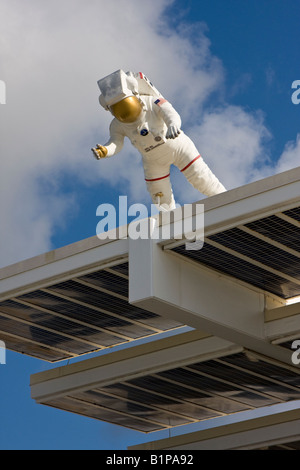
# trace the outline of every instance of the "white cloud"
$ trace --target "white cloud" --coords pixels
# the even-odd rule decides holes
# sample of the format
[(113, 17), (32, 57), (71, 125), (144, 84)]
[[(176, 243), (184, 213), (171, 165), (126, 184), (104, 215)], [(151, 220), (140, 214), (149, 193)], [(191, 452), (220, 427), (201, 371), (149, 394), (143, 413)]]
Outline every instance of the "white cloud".
[[(64, 194), (63, 188), (54, 184), (61, 170), (80, 176), (83, 182), (94, 183), (102, 177), (103, 168), (93, 160), (90, 149), (96, 142), (107, 139), (109, 118), (99, 106), (97, 80), (102, 76), (118, 68), (133, 69), (150, 63), (150, 67), (156, 67), (154, 51), (160, 44), (159, 36), (151, 25), (155, 24), (168, 1), (154, 1), (139, 8), (139, 1), (126, 2), (126, 9), (123, 1), (88, 1), (70, 0), (46, 2), (29, 0), (26, 5), (20, 0), (3, 0), (0, 5), (0, 15), (2, 20), (0, 73), (7, 85), (7, 105), (1, 107), (0, 123), (1, 129), (1, 241), (0, 264), (4, 265), (51, 248), (51, 237), (54, 226), (70, 205), (70, 196)], [(52, 193), (45, 192), (39, 183), (41, 179), (52, 182)], [(145, 61), (146, 46), (153, 61)], [(129, 168), (120, 160), (123, 173)]]
[(275, 173), (283, 172), (294, 168), (300, 166), (300, 134), (297, 134), (296, 142), (292, 141), (286, 144), (282, 154), (279, 159), (275, 167)]
[(19, 173), (10, 178), (6, 175), (8, 180), (15, 186), (10, 190), (6, 188), (0, 200), (1, 228), (0, 227), (1, 249), (1, 264), (8, 260), (16, 261), (20, 259), (26, 258), (48, 250), (51, 245), (51, 237), (56, 226), (62, 227), (68, 209), (74, 206), (74, 199), (72, 195), (62, 197), (54, 191), (52, 192), (39, 187), (38, 181), (32, 178), (28, 175)]
[(200, 152), (214, 171), (218, 172), (218, 176), (224, 181), (225, 186), (229, 189), (246, 183), (251, 181), (253, 168), (261, 161), (266, 161), (266, 156), (264, 153), (264, 144), (266, 139), (270, 137), (269, 133), (264, 124), (262, 115), (258, 112), (253, 114), (244, 111), (241, 107), (228, 105), (219, 109), (214, 110), (205, 114), (199, 128), (192, 130), (194, 142), (197, 142)]
[[(117, 69), (142, 71), (152, 78), (157, 87), (171, 98), (176, 96), (190, 75), (189, 87), (185, 89), (185, 99), (176, 103), (184, 114), (193, 102), (193, 96), (198, 95), (197, 107), (201, 105), (220, 80), (221, 68), (219, 61), (210, 56), (209, 43), (200, 26), (197, 35), (197, 60), (191, 75), (190, 67), (194, 50), (188, 38), (188, 31), (177, 33), (168, 29), (163, 20), (163, 11), (171, 4), (170, 0), (156, 0), (144, 3), (141, 9), (139, 0), (123, 1), (89, 0), (85, 2), (78, 0), (54, 0), (50, 2), (11, 0), (3, 0), (0, 5), (1, 31), (0, 75), (7, 85), (7, 105), (1, 107), (1, 192), (6, 197), (2, 197), (1, 218), (1, 241), (0, 264), (4, 265), (51, 248), (51, 237), (54, 226), (70, 204), (70, 196), (64, 194), (64, 187), (53, 184), (61, 171), (76, 175), (83, 184), (99, 184), (109, 182), (116, 187), (128, 185), (128, 191), (134, 197), (147, 198), (140, 159), (134, 150), (126, 150), (111, 161), (99, 163), (93, 160), (90, 149), (96, 142), (103, 143), (107, 140), (110, 117), (99, 107), (97, 79)], [(52, 182), (52, 194), (46, 193), (38, 182), (42, 179)]]
[[(97, 143), (104, 143), (108, 137), (108, 129), (111, 116), (99, 106), (97, 80), (117, 69), (143, 71), (181, 114), (185, 130), (194, 140), (207, 162), (228, 187), (237, 186), (256, 176), (255, 166), (264, 158), (263, 143), (267, 133), (261, 114), (253, 115), (236, 106), (225, 105), (219, 109), (205, 110), (205, 105), (212, 93), (217, 93), (224, 85), (224, 71), (221, 61), (212, 55), (205, 27), (202, 23), (191, 26), (178, 24), (176, 29), (170, 29), (164, 21), (164, 12), (171, 7), (172, 0), (153, 0), (142, 4), (137, 0), (86, 0), (53, 0), (47, 3), (36, 0), (2, 0), (0, 4), (1, 29), (0, 48), (0, 78), (5, 81), (7, 88), (7, 104), (0, 108), (1, 141), (0, 146), (1, 220), (0, 265), (11, 263), (51, 248), (51, 235), (71, 206), (76, 205), (76, 194), (65, 194), (60, 174), (75, 175), (79, 185), (104, 185), (109, 184), (138, 202), (149, 202), (140, 157), (128, 143), (122, 153), (106, 161), (95, 162), (89, 149)], [(178, 199), (184, 202), (191, 197), (197, 200), (197, 195), (174, 175), (174, 186)], [(281, 162), (294, 160), (295, 147), (289, 146)], [(51, 191), (45, 189), (44, 182), (50, 183)]]
[[(226, 105), (220, 108), (205, 112), (199, 124), (192, 127), (187, 132), (194, 142), (205, 161), (228, 190), (245, 184), (258, 178), (257, 166), (260, 166), (259, 174), (269, 163), (269, 159), (264, 146), (266, 140), (270, 138), (270, 134), (264, 124), (262, 114), (258, 112), (254, 114), (247, 113), (242, 107)], [(176, 173), (174, 189), (178, 195), (181, 205), (185, 201), (195, 201), (200, 198), (198, 193), (190, 185), (185, 183), (183, 176)]]

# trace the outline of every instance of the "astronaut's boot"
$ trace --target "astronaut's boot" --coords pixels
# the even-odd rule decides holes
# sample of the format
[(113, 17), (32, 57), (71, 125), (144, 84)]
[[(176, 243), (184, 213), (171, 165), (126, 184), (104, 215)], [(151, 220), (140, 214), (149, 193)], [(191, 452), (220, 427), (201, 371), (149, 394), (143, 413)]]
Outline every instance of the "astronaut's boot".
[(150, 181), (146, 180), (148, 190), (151, 196), (153, 204), (157, 206), (160, 211), (167, 211), (175, 209), (176, 205), (169, 177), (160, 180), (159, 179)]

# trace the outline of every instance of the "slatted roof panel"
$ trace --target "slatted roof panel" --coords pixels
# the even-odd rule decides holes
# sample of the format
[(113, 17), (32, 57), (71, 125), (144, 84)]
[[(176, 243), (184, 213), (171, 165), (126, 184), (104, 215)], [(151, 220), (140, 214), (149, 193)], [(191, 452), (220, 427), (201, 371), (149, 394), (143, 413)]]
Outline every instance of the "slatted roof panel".
[[(93, 240), (79, 242), (52, 253), (46, 253), (41, 258), (18, 263), (18, 267), (6, 267), (0, 276), (3, 296), (0, 302), (0, 330), (1, 340), (5, 341), (7, 348), (52, 362), (88, 353), (161, 333), (183, 325), (176, 322), (129, 304), (128, 299), (128, 261), (128, 245), (122, 237), (112, 243), (100, 242), (96, 236)], [(236, 225), (228, 229), (219, 228), (208, 233), (202, 250), (185, 250), (185, 240), (180, 240), (177, 246), (163, 247), (201, 264), (285, 299), (300, 295), (300, 206), (297, 202), (300, 173), (300, 167), (289, 172), (207, 199), (205, 208), (211, 211), (211, 228), (237, 220)], [(290, 208), (273, 213), (273, 206), (279, 201), (283, 204), (279, 207)], [(273, 214), (264, 217), (257, 215), (257, 219), (253, 221), (253, 214)], [(251, 222), (242, 222), (251, 214)], [(264, 200), (262, 213), (259, 207)], [(273, 202), (274, 189), (277, 200)]]
[(205, 238), (204, 245), (201, 250), (186, 250), (184, 244), (172, 248), (172, 251), (218, 271), (231, 276), (284, 299), (300, 296), (300, 206), (267, 217), (259, 218), (254, 221), (212, 234)]
[(52, 362), (66, 359), (158, 334), (182, 326), (177, 322), (163, 318), (155, 314), (129, 304), (128, 299), (128, 262), (111, 267), (96, 271), (42, 288), (0, 302), (0, 324), (1, 338), (9, 349)]
[(242, 351), (199, 362), (194, 361), (180, 367), (176, 367), (150, 374), (144, 373), (135, 378), (121, 381), (106, 386), (92, 385), (78, 391), (67, 390), (65, 394), (60, 393), (59, 397), (43, 399), (39, 403), (139, 431), (147, 433), (193, 423), (242, 411), (251, 410), (292, 400), (300, 399), (300, 372), (273, 363), (261, 358), (251, 356), (241, 349)]
[(271, 445), (266, 448), (267, 447), (263, 447), (262, 450), (300, 450), (300, 440), (296, 440), (298, 441), (285, 442), (284, 444)]

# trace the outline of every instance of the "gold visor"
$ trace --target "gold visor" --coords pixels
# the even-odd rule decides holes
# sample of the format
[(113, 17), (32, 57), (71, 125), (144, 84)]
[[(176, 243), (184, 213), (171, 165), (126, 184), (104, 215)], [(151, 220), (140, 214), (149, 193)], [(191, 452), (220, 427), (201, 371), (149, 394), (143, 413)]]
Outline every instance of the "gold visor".
[(142, 110), (142, 105), (136, 96), (131, 96), (126, 98), (111, 106), (111, 111), (114, 116), (121, 122), (126, 123), (131, 123), (137, 120)]

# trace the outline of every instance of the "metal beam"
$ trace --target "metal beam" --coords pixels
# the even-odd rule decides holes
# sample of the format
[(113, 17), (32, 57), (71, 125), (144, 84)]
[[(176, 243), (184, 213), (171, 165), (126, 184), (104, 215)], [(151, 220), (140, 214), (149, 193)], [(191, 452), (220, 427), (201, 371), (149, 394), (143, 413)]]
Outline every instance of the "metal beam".
[(265, 310), (265, 333), (267, 338), (274, 343), (278, 343), (295, 339), (300, 339), (300, 302), (272, 309)]
[(219, 357), (225, 354), (239, 352), (241, 348), (227, 341), (213, 337), (198, 331), (192, 331), (182, 334), (118, 351), (104, 356), (100, 356), (80, 362), (46, 371), (31, 376), (31, 387), (32, 397), (38, 402), (44, 402), (48, 400), (65, 396), (67, 392), (77, 393), (95, 387), (102, 387), (122, 381), (126, 381), (144, 375), (146, 370), (148, 374), (156, 373), (169, 367), (177, 367), (187, 365), (196, 357), (202, 360)]
[(291, 364), (291, 356), (290, 352), (270, 343), (265, 335), (264, 324), (264, 311), (265, 301), (264, 294), (236, 282), (232, 279), (222, 275), (195, 263), (187, 261), (184, 257), (173, 256), (170, 252), (164, 251), (157, 241), (152, 239), (146, 240), (129, 240), (129, 303), (160, 315), (182, 322), (194, 328), (206, 331), (211, 334), (287, 364)]
[(274, 446), (279, 446), (282, 448), (293, 449), (293, 442), (297, 441), (299, 446), (300, 435), (299, 431), (300, 427), (300, 409), (277, 411), (272, 414), (253, 418), (238, 422), (228, 423), (223, 423), (219, 426), (213, 426), (206, 429), (146, 443), (128, 447), (128, 450), (138, 451), (139, 450), (147, 450), (151, 451), (165, 449), (186, 451), (191, 449), (196, 450), (203, 450), (264, 449)]
[(8, 299), (17, 295), (21, 295), (36, 289), (46, 287), (54, 283), (60, 282), (68, 280), (72, 277), (85, 275), (98, 269), (105, 269), (120, 263), (126, 261), (128, 257), (128, 240), (126, 239), (100, 241), (97, 237), (92, 237), (88, 239), (47, 253), (1, 269), (0, 272), (0, 301)]
[[(266, 178), (209, 198), (201, 200), (193, 205), (200, 203), (204, 205), (205, 221), (205, 237), (209, 235), (248, 223), (263, 217), (267, 217), (275, 214), (299, 228), (300, 224), (297, 220), (292, 219), (280, 213), (299, 206), (300, 182), (300, 166), (291, 170)], [(171, 223), (170, 233), (173, 235), (169, 239), (161, 240), (161, 243), (167, 250), (186, 243), (182, 240), (181, 231), (178, 235), (176, 225), (181, 230), (180, 224), (176, 224), (181, 216), (181, 208), (174, 210), (174, 223)], [(159, 218), (159, 227), (168, 224), (168, 218), (162, 213)], [(191, 226), (195, 226), (194, 221)], [(199, 230), (204, 229), (201, 226)], [(192, 218), (196, 219), (193, 214)]]

